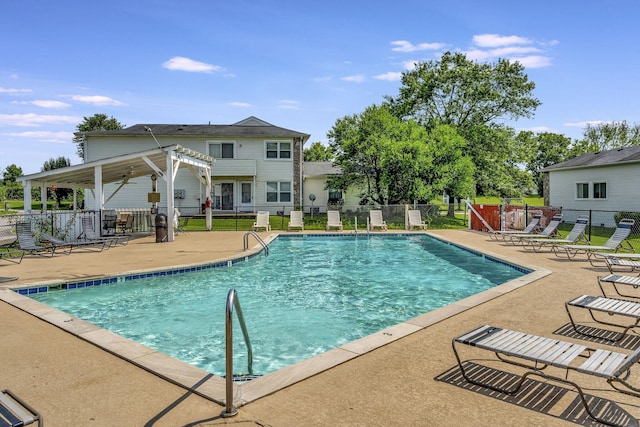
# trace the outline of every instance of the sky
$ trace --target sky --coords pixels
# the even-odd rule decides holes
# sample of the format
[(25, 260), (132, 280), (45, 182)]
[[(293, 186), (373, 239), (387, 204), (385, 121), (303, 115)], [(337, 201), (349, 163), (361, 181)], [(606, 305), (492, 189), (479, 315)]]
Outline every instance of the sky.
[(327, 133), (340, 118), (361, 113), (369, 106), (399, 94), (401, 72), (410, 70), (417, 61), (438, 61), (445, 51), (465, 53), (469, 59), (494, 64), (499, 58), (519, 61), (536, 87), (532, 94), (542, 103), (533, 118), (504, 122), (518, 131), (555, 132), (578, 140), (586, 125), (625, 120), (632, 124), (640, 123), (640, 27), (636, 24), (640, 3), (636, 0), (599, 1), (589, 0), (539, 0), (534, 2), (458, 0), (337, 1), (245, 0), (226, 1), (204, 0), (112, 0), (105, 2), (66, 0), (59, 2), (24, 0), (5, 2), (0, 33), (0, 173), (14, 163), (27, 174), (40, 172), (45, 161), (62, 156), (79, 165), (73, 133), (84, 118), (103, 113), (127, 126), (138, 124), (232, 124), (253, 115), (271, 124), (311, 135), (307, 146), (316, 141), (327, 143)]

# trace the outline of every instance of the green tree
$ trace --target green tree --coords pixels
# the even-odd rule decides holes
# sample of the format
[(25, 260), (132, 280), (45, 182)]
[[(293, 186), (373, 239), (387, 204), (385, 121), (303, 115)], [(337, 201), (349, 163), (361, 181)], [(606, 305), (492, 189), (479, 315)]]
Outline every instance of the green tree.
[(329, 162), (333, 160), (333, 151), (331, 147), (323, 144), (318, 141), (312, 143), (309, 148), (305, 148), (303, 151), (303, 157), (304, 161), (309, 162)]
[(533, 132), (525, 131), (518, 134), (517, 138), (523, 146), (531, 147), (532, 155), (526, 165), (526, 170), (531, 173), (539, 196), (543, 196), (543, 180), (540, 171), (546, 167), (568, 160), (572, 154), (570, 150), (572, 144), (572, 140), (564, 135), (546, 132), (535, 134)]
[[(401, 87), (397, 97), (385, 97), (392, 111), (399, 118), (413, 118), (429, 129), (442, 124), (451, 125), (467, 142), (467, 152), (472, 158), (475, 166), (476, 194), (506, 196), (515, 191), (524, 184), (527, 178), (517, 166), (523, 151), (515, 137), (515, 132), (497, 122), (506, 119), (516, 120), (523, 117), (531, 117), (541, 102), (532, 95), (535, 85), (524, 72), (524, 67), (519, 63), (501, 59), (495, 64), (483, 64), (468, 60), (464, 54), (447, 52), (439, 60), (418, 63), (414, 69), (403, 73)], [(497, 174), (496, 167), (502, 168)]]
[[(45, 161), (41, 170), (42, 172), (47, 171), (58, 169), (66, 167), (71, 166), (70, 160), (62, 156), (55, 159), (51, 158), (47, 161)], [(72, 194), (73, 190), (68, 188), (57, 188), (49, 193), (49, 189), (47, 189), (47, 200), (51, 194), (55, 197), (57, 207), (61, 206), (61, 201), (65, 198)]]
[(3, 172), (3, 183), (7, 186), (13, 183), (17, 183), (17, 178), (23, 176), (23, 172), (22, 168), (14, 164), (10, 164), (12, 165), (7, 166)]
[(602, 151), (606, 150), (640, 145), (640, 124), (629, 125), (627, 121), (615, 121), (608, 123), (602, 123), (595, 125), (588, 124), (583, 131), (583, 140), (587, 145), (599, 147), (596, 151)]
[[(83, 117), (83, 122), (76, 126), (76, 132), (82, 132), (101, 131), (110, 130), (116, 130), (124, 128), (124, 125), (113, 117), (109, 117), (105, 114), (98, 113), (90, 117)], [(73, 141), (77, 146), (77, 153), (80, 158), (84, 160), (85, 156), (84, 138), (81, 136), (74, 136)]]
[(374, 203), (382, 205), (408, 203), (415, 201), (429, 202), (446, 188), (454, 188), (468, 196), (473, 188), (473, 164), (464, 154), (465, 141), (449, 126), (438, 127), (430, 132), (413, 120), (403, 121), (392, 115), (387, 106), (369, 106), (361, 115), (348, 116), (338, 120), (328, 134), (330, 144), (335, 154), (334, 164), (341, 168), (342, 174), (329, 179), (328, 186), (344, 190), (351, 186), (361, 189), (361, 204)]

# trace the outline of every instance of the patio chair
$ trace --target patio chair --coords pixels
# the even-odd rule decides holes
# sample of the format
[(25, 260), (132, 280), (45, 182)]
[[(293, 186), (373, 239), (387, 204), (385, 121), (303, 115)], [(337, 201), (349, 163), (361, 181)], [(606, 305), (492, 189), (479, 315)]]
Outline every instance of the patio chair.
[(94, 226), (93, 218), (90, 216), (85, 216), (81, 218), (82, 231), (76, 240), (81, 240), (93, 242), (105, 242), (105, 248), (107, 249), (115, 246), (119, 243), (126, 245), (131, 235), (120, 235), (100, 236), (97, 232)]
[(516, 234), (524, 234), (534, 233), (537, 231), (542, 231), (543, 227), (539, 224), (542, 217), (542, 214), (534, 214), (531, 220), (527, 226), (522, 230), (495, 230), (489, 231), (489, 235), (491, 239), (496, 240), (500, 239), (504, 240), (505, 236)]
[(46, 243), (56, 246), (58, 248), (62, 249), (65, 254), (70, 254), (74, 248), (100, 252), (104, 249), (107, 242), (103, 240), (96, 241), (84, 240), (66, 241), (53, 236), (47, 233), (40, 233), (41, 239), (44, 239), (46, 246)]
[[(640, 322), (640, 303), (636, 302), (599, 296), (582, 295), (565, 303), (565, 308), (567, 312), (572, 326), (575, 332), (582, 335), (590, 337), (603, 339), (608, 341), (615, 342), (622, 340), (630, 329), (637, 327)], [(572, 308), (578, 308), (585, 309), (589, 314), (592, 320), (597, 323), (614, 327), (623, 328), (621, 332), (616, 331), (613, 335), (598, 333), (591, 333), (589, 328), (578, 328), (572, 314)], [(624, 324), (611, 322), (612, 317), (614, 319), (630, 318), (632, 323)], [(596, 314), (601, 312), (601, 316)]]
[(422, 220), (421, 216), (421, 212), (418, 210), (408, 210), (408, 228), (409, 230), (413, 230), (415, 228), (421, 228), (424, 230), (428, 229), (427, 228), (427, 224)]
[(19, 249), (23, 251), (25, 255), (36, 255), (43, 256), (47, 255), (52, 257), (57, 249), (57, 245), (44, 246), (37, 244), (31, 230), (31, 222), (18, 222), (16, 225), (16, 230), (18, 245)]
[(544, 248), (551, 250), (551, 246), (554, 244), (576, 244), (583, 241), (586, 243), (588, 242), (585, 233), (586, 228), (589, 222), (588, 217), (581, 217), (583, 216), (577, 218), (575, 223), (572, 229), (564, 239), (546, 238), (539, 238), (541, 237), (521, 239), (521, 243), (525, 248), (530, 246), (535, 252), (540, 251)]
[(119, 233), (123, 234), (126, 232), (127, 228), (131, 228), (133, 224), (133, 217), (131, 213), (132, 212), (120, 212), (118, 218), (116, 222), (117, 228)]
[[(465, 380), (472, 384), (510, 395), (516, 394), (522, 387), (528, 376), (538, 376), (548, 380), (570, 385), (575, 388), (588, 415), (596, 421), (610, 425), (618, 425), (613, 422), (597, 417), (588, 403), (581, 386), (576, 382), (568, 379), (569, 371), (576, 372), (589, 376), (604, 379), (614, 390), (640, 398), (640, 388), (627, 382), (631, 370), (640, 359), (640, 348), (628, 355), (605, 349), (590, 348), (585, 345), (553, 339), (486, 325), (477, 328), (453, 339), (452, 346), (461, 373)], [(470, 376), (466, 370), (457, 348), (458, 343), (495, 353), (499, 361), (527, 369), (516, 383), (507, 388), (491, 382), (491, 377), (480, 378)], [(555, 375), (543, 370), (549, 367), (555, 367), (565, 371), (565, 376)]]
[[(573, 259), (580, 254), (585, 254), (590, 263), (594, 266), (594, 258), (600, 258), (600, 261), (604, 261), (601, 257), (593, 255), (603, 251), (616, 252), (622, 250), (633, 252), (634, 249), (630, 242), (627, 240), (636, 221), (632, 219), (622, 219), (618, 225), (613, 235), (601, 246), (587, 245), (564, 245), (556, 244), (552, 245), (552, 250), (556, 256), (566, 255), (569, 259)], [(624, 246), (626, 242), (626, 248)]]
[(0, 426), (26, 426), (37, 422), (39, 427), (43, 426), (43, 418), (40, 413), (8, 389), (5, 389), (0, 392)]
[(558, 227), (562, 220), (562, 214), (555, 214), (552, 218), (548, 225), (540, 232), (522, 233), (508, 234), (504, 236), (504, 241), (508, 243), (515, 244), (520, 243), (522, 239), (533, 238), (553, 238), (557, 235), (558, 231)]
[(115, 234), (117, 229), (117, 215), (105, 214), (103, 221), (103, 230), (105, 230), (105, 235), (109, 236)]
[[(636, 276), (630, 276), (614, 274), (610, 274), (610, 275), (598, 277), (598, 284), (604, 297), (609, 294), (605, 290), (605, 284), (609, 287), (611, 287), (617, 296), (624, 298), (635, 299), (640, 299), (640, 292), (630, 293), (626, 291), (627, 290), (636, 290), (640, 289), (640, 277)], [(624, 292), (623, 289), (626, 289)]]
[(296, 229), (299, 229), (304, 232), (304, 225), (303, 212), (301, 211), (291, 211), (290, 214), (290, 219), (288, 224), (288, 228), (289, 232), (292, 228)]
[(256, 215), (256, 221), (254, 222), (252, 227), (254, 231), (260, 231), (258, 230), (263, 229), (266, 231), (270, 231), (271, 229), (269, 218), (269, 211), (258, 211)]
[(327, 213), (327, 218), (326, 231), (330, 231), (333, 227), (334, 228), (338, 230), (343, 230), (343, 225), (341, 220), (340, 219), (340, 212), (337, 210), (328, 210)]
[(382, 210), (371, 210), (369, 213), (369, 231), (373, 231), (377, 228), (384, 231), (388, 229), (386, 223), (383, 218)]

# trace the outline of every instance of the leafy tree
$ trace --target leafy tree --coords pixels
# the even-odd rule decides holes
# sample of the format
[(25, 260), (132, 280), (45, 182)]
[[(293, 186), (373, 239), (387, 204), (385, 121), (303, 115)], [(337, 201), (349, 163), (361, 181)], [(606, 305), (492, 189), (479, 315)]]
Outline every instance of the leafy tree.
[(331, 147), (323, 144), (318, 141), (312, 143), (309, 148), (305, 148), (303, 151), (303, 157), (304, 161), (311, 162), (329, 162), (333, 160), (333, 151)]
[(546, 132), (535, 134), (532, 132), (527, 131), (518, 133), (517, 138), (523, 146), (531, 147), (532, 153), (531, 157), (526, 166), (526, 170), (532, 174), (533, 180), (537, 187), (538, 196), (543, 196), (543, 180), (540, 171), (546, 167), (565, 161), (572, 157), (571, 146), (572, 140), (564, 135)]
[(447, 187), (466, 193), (472, 191), (472, 181), (473, 166), (468, 158), (463, 155), (465, 142), (453, 129), (447, 126), (438, 127), (430, 133), (423, 127), (413, 120), (403, 121), (392, 115), (387, 106), (374, 106), (369, 107), (360, 115), (347, 116), (338, 120), (328, 134), (330, 144), (335, 154), (334, 164), (341, 168), (342, 174), (328, 179), (328, 186), (344, 190), (351, 186), (361, 189), (361, 204), (374, 203), (382, 205), (408, 203), (415, 201), (429, 202)]
[(518, 166), (524, 152), (515, 137), (515, 132), (498, 123), (499, 120), (531, 117), (541, 102), (531, 95), (536, 85), (529, 80), (521, 64), (500, 59), (496, 64), (482, 64), (468, 60), (464, 54), (446, 52), (439, 61), (430, 61), (417, 64), (415, 69), (403, 73), (400, 91), (398, 97), (385, 97), (392, 112), (400, 118), (413, 118), (429, 129), (441, 124), (450, 125), (467, 141), (467, 152), (472, 158), (475, 166), (476, 194), (510, 196), (518, 192), (528, 179)]
[[(90, 117), (83, 117), (83, 122), (76, 126), (76, 131), (79, 132), (101, 131), (110, 130), (116, 130), (124, 128), (124, 125), (113, 117), (109, 117), (105, 114), (98, 113)], [(73, 138), (73, 142), (77, 145), (77, 153), (80, 158), (84, 160), (85, 149), (84, 144), (84, 138), (81, 136), (77, 136)]]
[(583, 141), (590, 146), (598, 147), (597, 151), (601, 151), (618, 148), (622, 148), (640, 145), (640, 124), (629, 125), (627, 121), (616, 121), (618, 122), (603, 123), (595, 125), (588, 125), (583, 131)]
[(23, 172), (22, 168), (14, 164), (10, 164), (12, 165), (7, 166), (3, 172), (3, 181), (4, 185), (9, 185), (17, 182), (17, 178), (22, 176)]
[[(43, 172), (62, 168), (70, 166), (71, 164), (69, 159), (62, 156), (55, 159), (51, 158), (43, 164), (41, 171)], [(56, 199), (56, 205), (59, 206), (61, 205), (61, 200), (67, 197), (72, 194), (73, 190), (68, 188), (56, 188), (55, 190), (51, 190)], [(49, 190), (47, 190), (47, 199), (50, 195)]]

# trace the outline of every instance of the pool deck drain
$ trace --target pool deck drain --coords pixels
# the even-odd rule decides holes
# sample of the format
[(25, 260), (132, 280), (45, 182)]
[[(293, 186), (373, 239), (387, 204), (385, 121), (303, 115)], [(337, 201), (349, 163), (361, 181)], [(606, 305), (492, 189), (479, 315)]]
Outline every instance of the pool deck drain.
[[(368, 336), (284, 369), (236, 386), (236, 402), (243, 405), (235, 420), (274, 425), (305, 425), (420, 425), (422, 419), (436, 417), (432, 425), (479, 425), (483, 418), (471, 413), (474, 402), (499, 413), (516, 413), (518, 418), (539, 425), (560, 420), (516, 406), (502, 404), (484, 396), (435, 381), (435, 377), (455, 364), (449, 343), (453, 336), (482, 322), (547, 335), (567, 322), (562, 303), (577, 294), (596, 292), (596, 276), (599, 272), (584, 262), (568, 262), (546, 254), (532, 254), (515, 247), (490, 242), (487, 235), (475, 232), (445, 230), (432, 232), (438, 236), (535, 270), (529, 275)], [(92, 418), (91, 425), (143, 425), (155, 419), (154, 425), (219, 425), (228, 422), (216, 417), (222, 407), (198, 395), (206, 396), (219, 402), (224, 401), (224, 380), (12, 292), (9, 288), (58, 280), (66, 281), (181, 265), (188, 265), (242, 256), (242, 232), (194, 233), (178, 236), (175, 242), (158, 244), (150, 237), (132, 240), (128, 246), (115, 248), (103, 253), (81, 253), (47, 259), (30, 258), (17, 265), (2, 265), (2, 276), (19, 276), (18, 281), (3, 284), (2, 298), (9, 303), (0, 303), (0, 329), (3, 339), (1, 387), (13, 390), (43, 412), (48, 425), (81, 424)], [(515, 418), (506, 415), (503, 425), (508, 425)], [(500, 419), (486, 418), (494, 425), (501, 425)], [(604, 392), (606, 398), (625, 399)], [(60, 408), (59, 396), (64, 396), (65, 406)], [(169, 382), (148, 372), (157, 372)], [(43, 317), (45, 322), (26, 313)], [(182, 383), (188, 390), (174, 385)]]

